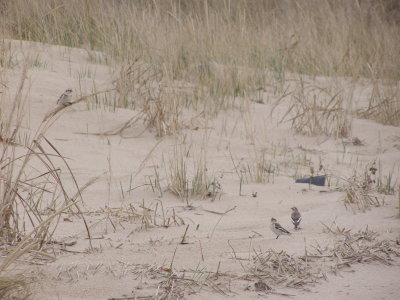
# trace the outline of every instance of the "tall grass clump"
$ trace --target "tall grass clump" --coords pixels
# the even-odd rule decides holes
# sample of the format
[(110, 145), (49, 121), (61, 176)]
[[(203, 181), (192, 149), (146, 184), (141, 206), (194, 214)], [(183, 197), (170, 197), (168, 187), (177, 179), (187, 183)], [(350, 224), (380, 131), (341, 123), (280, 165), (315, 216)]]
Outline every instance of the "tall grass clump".
[(155, 133), (156, 137), (162, 137), (166, 135), (173, 135), (188, 127), (192, 120), (196, 118), (200, 114), (191, 112), (187, 108), (191, 105), (187, 103), (193, 100), (193, 93), (186, 91), (190, 89), (182, 89), (167, 84), (164, 79), (164, 72), (158, 68), (143, 62), (140, 58), (136, 58), (123, 63), (119, 68), (117, 78), (114, 82), (114, 87), (113, 91), (114, 99), (114, 105), (125, 108), (130, 108), (138, 111), (135, 117), (124, 126), (128, 127), (139, 120), (143, 121), (147, 129)]
[(0, 42), (0, 67), (5, 68), (13, 68), (15, 65), (15, 58), (13, 55), (11, 44), (11, 42), (3, 39)]
[(379, 82), (378, 80), (374, 80), (372, 84), (372, 91), (370, 96), (368, 100), (368, 107), (358, 110), (358, 115), (363, 118), (371, 119), (375, 120), (380, 123), (387, 125), (400, 126), (400, 82), (398, 81)]
[(323, 134), (337, 138), (346, 137), (350, 136), (351, 126), (351, 113), (350, 109), (352, 100), (345, 97), (343, 91), (324, 86), (319, 86), (302, 78), (300, 78), (294, 85), (292, 94), (282, 101), (275, 104), (280, 105), (286, 100), (288, 103), (286, 110), (281, 118), (281, 122), (289, 122), (296, 133), (298, 133), (310, 136), (319, 135)]
[(372, 206), (380, 206), (384, 204), (384, 196), (381, 195), (395, 195), (396, 191), (397, 180), (395, 178), (395, 166), (389, 171), (387, 176), (383, 176), (382, 164), (380, 162), (377, 166), (376, 161), (371, 164), (368, 164), (365, 168), (363, 174), (360, 174), (354, 169), (354, 175), (344, 180), (344, 185), (345, 197), (344, 201), (346, 206), (352, 206), (356, 205), (360, 210), (364, 211)]
[[(33, 251), (39, 256), (46, 243), (51, 239), (57, 227), (61, 214), (66, 211), (77, 214), (83, 220), (90, 242), (90, 234), (87, 224), (78, 204), (82, 200), (81, 191), (94, 181), (92, 180), (82, 187), (79, 186), (72, 172), (63, 155), (45, 136), (46, 132), (56, 119), (51, 117), (42, 122), (27, 145), (17, 143), (17, 137), (24, 119), (25, 105), (28, 100), (29, 93), (25, 87), (27, 72), (25, 63), (20, 80), (13, 98), (7, 99), (8, 91), (0, 96), (1, 113), (0, 168), (0, 244), (7, 252), (0, 266), (0, 276), (14, 262), (20, 257)], [(73, 180), (67, 182), (62, 175), (66, 172)], [(43, 252), (44, 256), (49, 255)]]
[[(389, 172), (384, 172), (382, 166), (381, 162), (379, 162), (377, 178), (376, 179), (376, 187), (378, 192), (382, 194), (389, 195), (395, 195), (395, 189), (397, 184), (398, 178), (396, 178), (396, 173), (399, 174), (399, 169), (398, 167), (396, 172), (395, 168), (396, 170), (396, 164), (393, 165), (391, 170), (387, 171)], [(383, 174), (386, 173), (386, 175)]]
[(214, 198), (220, 191), (221, 187), (217, 179), (210, 176), (207, 168), (206, 151), (206, 147), (203, 143), (198, 150), (195, 149), (193, 144), (187, 145), (184, 140), (182, 141), (177, 141), (169, 158), (165, 165), (166, 169), (166, 175), (169, 191), (170, 191), (181, 199), (188, 201), (189, 197), (196, 197), (205, 198), (206, 196)]
[(277, 162), (268, 155), (265, 150), (258, 151), (254, 146), (254, 150), (250, 152), (248, 160), (243, 158), (236, 162), (232, 155), (231, 158), (236, 173), (241, 184), (252, 182), (259, 183), (274, 183), (275, 178), (279, 173), (279, 168)]

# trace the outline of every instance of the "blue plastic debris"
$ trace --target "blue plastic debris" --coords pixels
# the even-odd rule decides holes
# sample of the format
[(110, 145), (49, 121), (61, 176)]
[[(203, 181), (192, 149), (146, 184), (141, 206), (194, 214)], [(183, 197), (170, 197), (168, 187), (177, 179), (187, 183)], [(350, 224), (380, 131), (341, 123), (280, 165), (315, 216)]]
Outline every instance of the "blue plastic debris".
[(325, 185), (326, 175), (323, 175), (319, 176), (313, 176), (305, 178), (298, 179), (294, 182), (299, 183), (306, 183), (315, 185), (319, 186), (323, 186)]

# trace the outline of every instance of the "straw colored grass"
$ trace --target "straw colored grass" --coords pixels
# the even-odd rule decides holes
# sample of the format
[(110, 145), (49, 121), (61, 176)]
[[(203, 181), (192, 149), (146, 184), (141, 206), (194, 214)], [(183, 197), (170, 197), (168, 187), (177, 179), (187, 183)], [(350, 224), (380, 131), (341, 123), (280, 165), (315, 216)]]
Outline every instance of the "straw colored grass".
[(321, 74), (338, 76), (349, 75), (369, 76), (373, 72), (374, 76), (399, 76), (399, 63), (397, 59), (400, 30), (396, 23), (400, 8), (395, 1), (292, 1), (288, 0), (278, 1), (271, 0), (251, 1), (221, 1), (217, 0), (199, 1), (192, 0), (186, 1), (85, 1), (73, 0), (66, 2), (59, 0), (46, 1), (42, 0), (28, 1), (18, 0), (3, 4), (1, 25), (6, 35), (15, 38), (92, 49), (99, 49), (115, 57), (130, 57), (133, 53), (145, 55), (147, 59), (165, 66), (169, 78), (182, 78), (190, 65), (212, 61), (232, 65), (246, 65), (252, 67), (269, 68), (277, 73), (287, 70), (298, 73)]
[(207, 181), (207, 169), (204, 156), (193, 157), (191, 146), (182, 144), (176, 144), (174, 148), (173, 152), (169, 160), (167, 174), (168, 182), (168, 187), (171, 192), (183, 200), (195, 195), (205, 196), (208, 190)]
[(108, 207), (92, 213), (97, 214), (101, 214), (105, 216), (101, 221), (109, 221), (113, 226), (115, 228), (114, 224), (118, 224), (123, 221), (127, 221), (140, 223), (140, 229), (146, 230), (150, 228), (158, 227), (158, 226), (167, 228), (173, 226), (178, 226), (185, 225), (185, 220), (176, 213), (174, 207), (172, 210), (164, 208), (162, 201), (155, 201), (148, 204), (144, 200), (139, 204), (130, 204), (127, 206), (122, 206), (118, 208), (110, 208)]
[[(22, 72), (20, 81), (10, 106), (3, 111), (1, 122), (2, 128), (1, 135), (2, 151), (0, 158), (0, 244), (11, 246), (0, 266), (0, 274), (22, 256), (33, 251), (40, 254), (40, 250), (46, 242), (50, 240), (57, 226), (61, 214), (66, 211), (76, 214), (81, 218), (86, 229), (89, 240), (91, 239), (89, 228), (78, 204), (82, 199), (82, 191), (95, 182), (98, 178), (91, 179), (84, 185), (80, 187), (72, 171), (63, 155), (45, 136), (46, 132), (56, 120), (55, 115), (66, 107), (59, 106), (48, 114), (40, 125), (27, 145), (21, 145), (15, 141), (24, 119), (25, 111), (25, 105), (27, 98), (23, 97), (25, 93), (25, 81), (27, 77), (27, 64), (25, 64)], [(63, 178), (60, 171), (63, 166), (71, 176), (72, 180), (67, 183)], [(71, 196), (67, 184), (76, 190)], [(1, 104), (6, 103), (6, 96), (2, 95)], [(88, 96), (76, 100), (74, 104), (87, 98)], [(50, 211), (50, 215), (46, 215), (45, 211)]]
[(391, 265), (396, 257), (400, 257), (400, 248), (394, 241), (388, 240), (379, 240), (377, 233), (367, 228), (354, 233), (344, 228), (332, 228), (323, 224), (328, 233), (332, 235), (333, 240), (331, 245), (324, 245), (316, 244), (309, 247), (305, 244), (305, 254), (301, 256), (290, 255), (283, 251), (279, 252), (271, 249), (264, 252), (256, 252), (250, 265), (256, 284), (261, 281), (266, 283), (265, 293), (274, 288), (281, 288), (285, 287), (296, 288), (304, 288), (313, 283), (319, 282), (322, 279), (327, 279), (327, 275), (330, 273), (337, 275), (343, 268), (350, 268), (353, 264), (377, 262), (387, 265)]
[[(195, 87), (192, 92), (162, 93), (152, 99), (146, 95), (146, 122), (155, 128), (158, 136), (177, 132), (181, 123), (182, 105), (215, 115), (218, 111), (242, 106), (241, 99), (248, 97), (258, 89), (262, 89), (273, 81), (276, 88), (283, 86), (287, 79), (287, 75), (295, 73), (313, 76), (344, 76), (356, 79), (363, 77), (379, 80), (384, 78), (397, 82), (400, 78), (400, 61), (398, 57), (398, 47), (400, 43), (400, 28), (397, 23), (400, 7), (396, 1), (316, 0), (295, 1), (291, 0), (267, 0), (233, 1), (224, 0), (152, 1), (108, 1), (16, 0), (4, 3), (0, 12), (0, 25), (3, 37), (41, 42), (102, 51), (105, 55), (102, 62), (112, 65), (116, 63), (128, 66), (139, 58), (144, 68), (137, 79), (145, 79), (150, 74), (161, 74), (164, 85), (172, 87), (173, 83), (185, 81)], [(340, 92), (340, 87), (333, 86), (334, 90), (329, 94), (332, 102), (321, 103), (302, 91), (293, 104), (296, 118), (292, 118), (294, 129), (311, 135), (322, 133), (340, 137), (349, 135), (349, 122)], [(396, 122), (395, 113), (398, 109), (398, 102), (392, 92), (388, 91), (388, 96), (372, 97), (370, 107), (362, 114), (392, 125)], [(114, 100), (123, 107), (138, 105), (132, 92), (137, 86), (121, 84), (118, 88), (119, 93)], [(12, 66), (7, 45), (3, 43), (2, 65)], [(311, 121), (311, 128), (301, 129), (305, 118)]]
[(19, 300), (26, 299), (30, 296), (29, 292), (27, 279), (21, 275), (10, 275), (6, 276), (0, 276), (0, 298), (6, 300)]
[(144, 264), (133, 264), (129, 262), (120, 261), (109, 264), (103, 263), (62, 265), (55, 279), (67, 282), (77, 282), (83, 277), (92, 277), (99, 273), (103, 273), (118, 278), (131, 276), (133, 284), (140, 279), (140, 285), (146, 284), (147, 289), (133, 289), (132, 294), (121, 296), (117, 294), (112, 299), (177, 299), (184, 299), (194, 294), (206, 291), (218, 295), (231, 296), (236, 294), (237, 290), (243, 291), (244, 285), (246, 291), (287, 296), (292, 294), (280, 292), (284, 289), (299, 289), (309, 292), (309, 287), (328, 279), (332, 275), (340, 275), (341, 271), (349, 270), (354, 264), (366, 264), (375, 263), (387, 265), (391, 265), (396, 262), (395, 258), (400, 256), (400, 249), (398, 244), (391, 240), (381, 240), (377, 233), (367, 228), (356, 232), (335, 226), (330, 226), (323, 225), (329, 237), (323, 245), (316, 243), (308, 246), (305, 242), (304, 255), (296, 255), (271, 249), (264, 251), (254, 251), (247, 259), (237, 257), (232, 247), (233, 257), (243, 268), (243, 272), (226, 272), (221, 265), (212, 270), (208, 269), (200, 264), (194, 269), (174, 267), (175, 252), (172, 256), (171, 261), (159, 266)]
[(357, 209), (364, 212), (372, 207), (378, 207), (382, 205), (378, 196), (371, 187), (366, 181), (365, 178), (361, 178), (356, 174), (351, 177), (347, 179), (344, 188), (345, 195), (344, 198), (344, 203), (346, 207), (352, 208), (357, 207)]
[(349, 109), (352, 100), (345, 97), (340, 89), (329, 86), (319, 86), (309, 80), (300, 77), (290, 89), (291, 91), (290, 95), (281, 101), (276, 102), (275, 107), (283, 103), (287, 102), (287, 108), (280, 122), (289, 122), (296, 133), (312, 136), (324, 134), (328, 136), (332, 136), (338, 138), (348, 137), (351, 132), (351, 117)]
[(358, 110), (358, 115), (363, 118), (376, 120), (378, 122), (387, 125), (400, 126), (400, 117), (399, 119), (400, 111), (400, 83), (397, 81), (388, 81), (382, 83), (376, 80), (374, 80), (371, 94), (368, 100), (368, 107)]
[(395, 195), (395, 190), (397, 182), (394, 175), (395, 171), (395, 165), (387, 176), (383, 176), (384, 172), (380, 163), (378, 165), (374, 162), (371, 164), (367, 164), (361, 174), (358, 170), (354, 170), (353, 175), (346, 178), (342, 178), (342, 189), (345, 193), (344, 198), (344, 203), (346, 208), (357, 209), (364, 212), (372, 207), (378, 207), (384, 204), (385, 195)]

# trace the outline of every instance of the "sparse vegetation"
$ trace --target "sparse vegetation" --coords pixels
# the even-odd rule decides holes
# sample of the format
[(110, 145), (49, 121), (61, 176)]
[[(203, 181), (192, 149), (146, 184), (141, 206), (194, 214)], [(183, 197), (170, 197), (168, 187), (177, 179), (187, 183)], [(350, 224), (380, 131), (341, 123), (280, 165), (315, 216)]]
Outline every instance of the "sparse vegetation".
[[(44, 135), (54, 121), (50, 118), (42, 122), (35, 135), (29, 142), (28, 146), (17, 143), (16, 138), (24, 120), (25, 104), (27, 99), (23, 97), (25, 90), (25, 83), (27, 71), (25, 64), (18, 87), (14, 97), (11, 102), (11, 107), (2, 112), (1, 121), (2, 126), (1, 135), (2, 150), (0, 160), (0, 245), (9, 245), (7, 255), (0, 265), (0, 274), (5, 271), (8, 267), (22, 256), (34, 251), (39, 255), (48, 255), (45, 251), (41, 254), (40, 250), (51, 238), (58, 224), (57, 220), (64, 211), (70, 211), (80, 216), (85, 224), (89, 240), (90, 236), (89, 229), (78, 205), (78, 201), (82, 199), (81, 192), (95, 180), (92, 180), (82, 187), (79, 186), (70, 167), (63, 156)], [(71, 175), (72, 179), (71, 185), (76, 189), (75, 195), (70, 196), (62, 176), (63, 170)], [(3, 97), (1, 104), (7, 103)], [(60, 161), (63, 166), (59, 166)], [(16, 285), (20, 284), (16, 281)]]
[(213, 180), (212, 178), (208, 173), (205, 153), (203, 149), (207, 148), (203, 145), (200, 151), (193, 149), (193, 145), (187, 145), (184, 141), (174, 145), (173, 152), (166, 164), (166, 175), (168, 184), (168, 188), (172, 193), (176, 195), (181, 199), (185, 199), (188, 205), (189, 205), (188, 201), (189, 197), (197, 196), (203, 198), (207, 196), (215, 199), (216, 195), (220, 192), (221, 186), (214, 176)]
[[(321, 245), (317, 244), (309, 249), (306, 244), (304, 255), (300, 256), (290, 255), (284, 251), (278, 252), (271, 249), (262, 253), (256, 252), (252, 260), (251, 269), (253, 273), (253, 280), (258, 279), (257, 282), (268, 282), (262, 290), (266, 292), (273, 291), (276, 286), (282, 287), (298, 288), (318, 282), (322, 279), (326, 280), (329, 273), (337, 274), (343, 269), (358, 263), (370, 263), (375, 261), (388, 265), (392, 263), (393, 258), (400, 255), (399, 249), (394, 244), (394, 242), (387, 240), (378, 240), (376, 233), (368, 229), (353, 233), (349, 230), (339, 227), (332, 229), (325, 225), (325, 227), (334, 237), (333, 245)], [(255, 287), (257, 291), (257, 283)]]
[(381, 82), (377, 80), (372, 80), (373, 86), (368, 103), (367, 107), (358, 110), (358, 115), (363, 118), (376, 120), (378, 122), (387, 125), (400, 126), (400, 117), (399, 119), (400, 111), (400, 84), (398, 80), (394, 81), (392, 80)]
[[(351, 119), (350, 110), (352, 99), (345, 99), (341, 91), (333, 90), (329, 87), (319, 87), (312, 83), (305, 81), (302, 77), (296, 84), (292, 93), (287, 99), (289, 102), (287, 109), (280, 122), (286, 121), (291, 123), (291, 127), (298, 133), (304, 134), (309, 136), (313, 136), (323, 134), (337, 138), (349, 137), (351, 130)], [(282, 104), (281, 100), (278, 104)]]
[(279, 175), (279, 166), (278, 159), (273, 160), (265, 151), (259, 151), (254, 148), (249, 155), (250, 159), (248, 160), (243, 159), (238, 162), (232, 161), (235, 165), (235, 169), (237, 173), (242, 184), (245, 183), (255, 182), (256, 183), (274, 183), (275, 176)]
[(174, 209), (170, 210), (164, 208), (162, 201), (157, 201), (147, 204), (144, 200), (138, 204), (131, 204), (127, 206), (122, 206), (118, 208), (111, 208), (107, 207), (99, 211), (93, 212), (95, 214), (105, 215), (104, 220), (110, 222), (116, 231), (117, 229), (114, 224), (119, 224), (123, 221), (132, 221), (140, 224), (140, 230), (146, 230), (154, 227), (161, 226), (167, 228), (171, 226), (176, 226), (185, 225), (184, 219), (177, 214)]
[(353, 175), (345, 180), (343, 187), (345, 194), (344, 202), (346, 207), (348, 206), (356, 205), (359, 210), (363, 211), (367, 210), (372, 206), (381, 206), (384, 202), (382, 195), (395, 195), (395, 187), (396, 183), (393, 178), (394, 170), (394, 166), (387, 176), (383, 176), (382, 166), (380, 162), (378, 167), (374, 161), (372, 164), (367, 164), (362, 174), (358, 173), (355, 169)]
[(381, 163), (379, 166), (378, 175), (376, 181), (376, 187), (378, 192), (387, 195), (394, 195), (395, 193), (395, 189), (397, 181), (394, 176), (395, 172), (395, 165), (393, 165), (392, 169), (386, 174), (388, 175), (383, 175), (382, 167)]
[(372, 206), (378, 207), (382, 205), (379, 198), (375, 195), (372, 190), (364, 185), (366, 183), (355, 175), (349, 179), (348, 178), (348, 183), (345, 188), (345, 195), (344, 202), (346, 206), (356, 205), (358, 209), (364, 212)]

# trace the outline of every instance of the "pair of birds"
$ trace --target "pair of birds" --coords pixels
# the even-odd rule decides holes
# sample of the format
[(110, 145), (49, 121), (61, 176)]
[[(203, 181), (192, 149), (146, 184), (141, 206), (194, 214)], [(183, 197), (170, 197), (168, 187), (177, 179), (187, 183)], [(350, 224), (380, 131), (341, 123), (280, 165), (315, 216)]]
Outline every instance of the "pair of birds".
[(58, 99), (56, 104), (59, 105), (68, 106), (72, 104), (72, 89), (67, 89)]
[[(275, 218), (271, 218), (271, 220), (270, 229), (277, 235), (276, 239), (278, 239), (280, 235), (290, 235), (291, 233), (280, 225)], [(296, 207), (292, 207), (292, 212), (291, 217), (293, 225), (294, 223), (294, 228), (295, 230), (299, 229), (299, 227), (302, 217), (300, 213)]]

